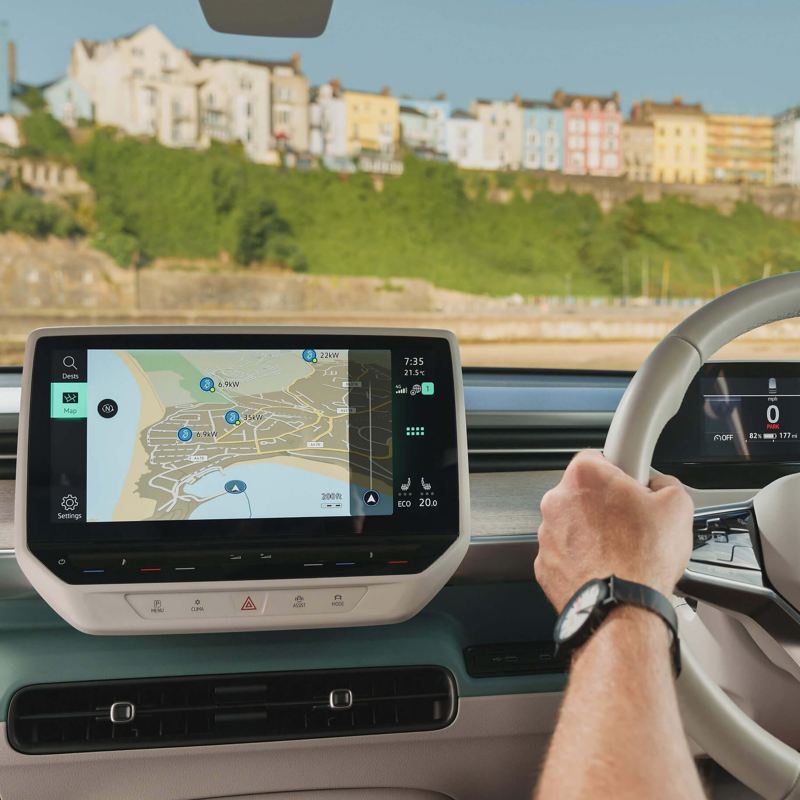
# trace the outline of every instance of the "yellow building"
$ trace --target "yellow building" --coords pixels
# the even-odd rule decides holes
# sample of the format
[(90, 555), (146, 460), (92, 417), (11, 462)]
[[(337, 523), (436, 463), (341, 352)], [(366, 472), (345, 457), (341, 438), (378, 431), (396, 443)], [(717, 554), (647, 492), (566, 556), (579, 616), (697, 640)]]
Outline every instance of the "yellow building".
[(707, 147), (706, 116), (701, 104), (684, 104), (681, 98), (677, 97), (670, 103), (657, 103), (647, 99), (641, 103), (634, 104), (631, 116), (633, 121), (650, 123), (653, 127), (653, 160), (652, 175), (654, 181), (665, 183), (705, 183), (707, 178), (707, 166), (706, 151)]
[(775, 152), (774, 121), (772, 117), (722, 114), (712, 114), (707, 117), (707, 165), (709, 182), (750, 183), (772, 185), (774, 176)]
[(344, 90), (341, 95), (345, 104), (346, 145), (348, 154), (356, 155), (364, 151), (378, 152), (385, 155), (393, 155), (399, 143), (400, 135), (399, 101), (385, 89), (380, 93), (374, 93), (350, 90)]

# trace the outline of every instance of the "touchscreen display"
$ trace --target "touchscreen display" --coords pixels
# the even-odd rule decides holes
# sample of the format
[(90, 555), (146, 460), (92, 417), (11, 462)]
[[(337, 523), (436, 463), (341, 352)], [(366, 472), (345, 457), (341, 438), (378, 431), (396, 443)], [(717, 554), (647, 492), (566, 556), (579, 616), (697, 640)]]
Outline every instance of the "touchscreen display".
[(261, 538), (274, 535), (401, 535), (450, 534), (458, 529), (458, 466), (453, 365), (447, 340), (421, 337), (263, 335), (246, 336), (181, 335), (125, 335), (43, 339), (36, 347), (29, 422), (29, 538), (53, 542), (193, 539), (218, 542), (227, 537)]

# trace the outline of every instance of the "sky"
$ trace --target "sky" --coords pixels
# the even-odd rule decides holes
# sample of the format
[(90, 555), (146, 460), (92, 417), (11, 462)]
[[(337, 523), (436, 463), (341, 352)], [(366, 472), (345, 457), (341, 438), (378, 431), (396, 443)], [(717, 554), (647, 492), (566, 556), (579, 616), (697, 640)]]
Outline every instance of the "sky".
[(337, 77), (348, 87), (377, 90), (387, 85), (394, 94), (427, 97), (444, 91), (456, 106), (466, 107), (474, 97), (509, 98), (516, 93), (531, 99), (546, 99), (556, 90), (604, 94), (618, 89), (626, 109), (634, 99), (649, 97), (664, 101), (678, 95), (691, 102), (701, 101), (709, 111), (773, 114), (800, 102), (799, 0), (335, 0), (328, 31), (318, 39), (269, 39), (218, 34), (207, 27), (196, 0), (0, 0), (0, 20), (6, 21), (17, 47), (19, 80), (38, 84), (65, 73), (71, 45), (76, 38), (107, 39), (155, 22), (176, 45), (203, 53), (282, 59), (295, 51), (302, 54), (304, 69), (313, 85)]

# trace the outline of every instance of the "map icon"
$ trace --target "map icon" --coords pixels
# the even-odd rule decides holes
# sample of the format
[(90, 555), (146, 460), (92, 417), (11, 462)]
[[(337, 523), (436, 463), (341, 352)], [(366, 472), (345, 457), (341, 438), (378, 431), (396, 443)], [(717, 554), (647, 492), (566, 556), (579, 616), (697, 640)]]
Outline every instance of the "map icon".
[(225, 491), (231, 494), (237, 494), (245, 492), (247, 488), (247, 486), (245, 482), (241, 480), (231, 480), (226, 482), (224, 486)]
[(209, 392), (215, 392), (214, 380), (210, 377), (206, 376), (200, 380), (199, 385), (202, 391)]
[(230, 410), (225, 413), (224, 418), (227, 423), (233, 425), (238, 425), (240, 421), (240, 416), (238, 412), (234, 410)]
[(187, 427), (181, 427), (177, 432), (177, 438), (182, 442), (187, 442), (192, 439), (193, 433), (191, 429)]
[(303, 351), (302, 356), (303, 360), (309, 363), (317, 363), (317, 354), (314, 349), (308, 348)]

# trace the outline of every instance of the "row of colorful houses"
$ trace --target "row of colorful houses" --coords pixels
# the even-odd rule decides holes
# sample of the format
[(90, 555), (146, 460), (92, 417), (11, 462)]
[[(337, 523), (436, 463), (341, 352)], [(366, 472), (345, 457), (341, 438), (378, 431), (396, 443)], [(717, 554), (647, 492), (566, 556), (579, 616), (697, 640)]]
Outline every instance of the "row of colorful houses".
[[(345, 86), (335, 80), (312, 87), (302, 70), (300, 56), (274, 61), (201, 55), (177, 47), (153, 24), (129, 35), (103, 42), (80, 40), (73, 45), (66, 76), (41, 88), (50, 113), (70, 127), (84, 119), (118, 128), (132, 135), (152, 136), (168, 147), (204, 148), (213, 141), (240, 142), (251, 160), (263, 163), (317, 159), (332, 169), (394, 173), (402, 171), (401, 152), (452, 162), (465, 169), (546, 171), (605, 177), (623, 177), (636, 182), (687, 183), (727, 182), (800, 186), (800, 106), (773, 117), (708, 113), (700, 103), (685, 103), (679, 96), (667, 102), (636, 101), (625, 120), (618, 92), (601, 95), (556, 92), (548, 99), (477, 99), (466, 109), (454, 108), (444, 95), (430, 99), (393, 96), (388, 88), (372, 92)], [(23, 111), (13, 107), (13, 57), (0, 68), (0, 141), (3, 137), (3, 120)], [(0, 26), (0, 53), (6, 50), (6, 31)]]

